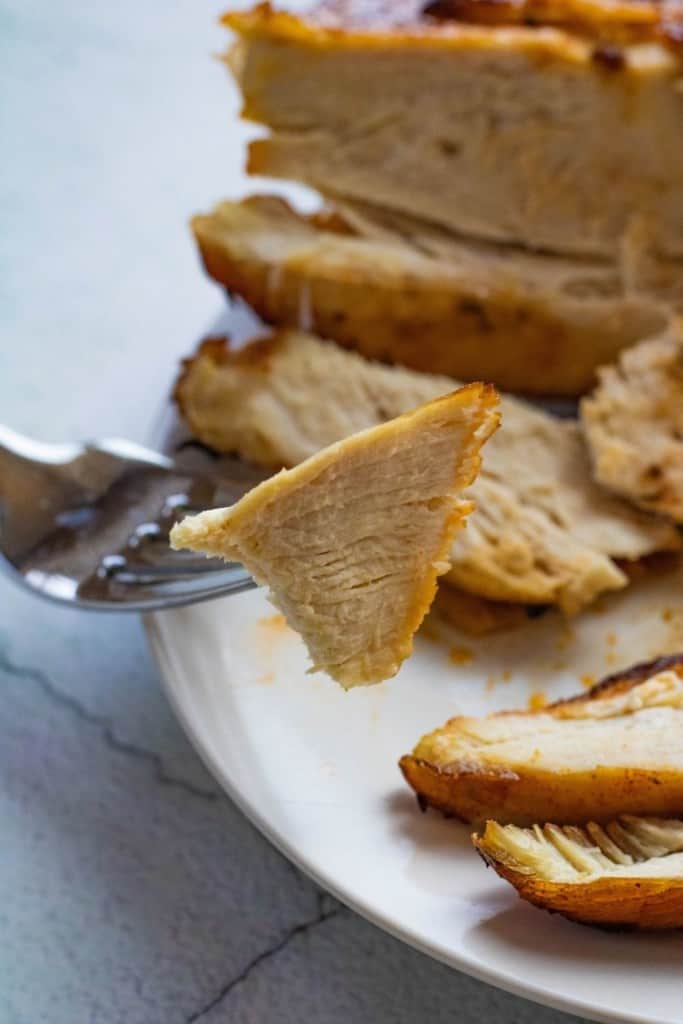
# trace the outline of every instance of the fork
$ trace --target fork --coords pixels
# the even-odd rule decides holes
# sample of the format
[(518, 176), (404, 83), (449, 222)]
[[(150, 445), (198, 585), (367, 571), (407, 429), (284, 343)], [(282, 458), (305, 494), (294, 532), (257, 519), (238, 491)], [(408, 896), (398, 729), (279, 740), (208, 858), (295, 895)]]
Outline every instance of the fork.
[(35, 594), (76, 608), (141, 612), (189, 604), (257, 586), (242, 565), (170, 550), (167, 534), (176, 520), (194, 511), (231, 504), (263, 478), (263, 474), (235, 459), (222, 457), (198, 468), (191, 467), (187, 449), (170, 458), (127, 440), (110, 439), (87, 443), (47, 444), (29, 439), (0, 424), (0, 567)]

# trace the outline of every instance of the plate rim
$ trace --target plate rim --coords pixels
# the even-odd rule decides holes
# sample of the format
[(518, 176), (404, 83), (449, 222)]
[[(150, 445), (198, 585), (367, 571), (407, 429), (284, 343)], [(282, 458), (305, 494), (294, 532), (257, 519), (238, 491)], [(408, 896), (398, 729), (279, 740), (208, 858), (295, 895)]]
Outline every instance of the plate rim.
[(576, 997), (558, 995), (533, 982), (516, 980), (514, 976), (480, 964), (477, 960), (458, 950), (449, 952), (391, 919), (343, 886), (339, 886), (335, 879), (317, 866), (269, 821), (261, 809), (244, 795), (224, 767), (205, 745), (192, 719), (192, 714), (176, 691), (171, 664), (167, 654), (163, 611), (154, 611), (143, 616), (144, 631), (159, 672), (162, 689), (185, 735), (206, 769), (240, 811), (268, 842), (317, 885), (363, 918), (404, 944), (448, 967), (462, 972), (484, 983), (534, 1003), (604, 1024), (669, 1024), (668, 1019), (616, 1011)]

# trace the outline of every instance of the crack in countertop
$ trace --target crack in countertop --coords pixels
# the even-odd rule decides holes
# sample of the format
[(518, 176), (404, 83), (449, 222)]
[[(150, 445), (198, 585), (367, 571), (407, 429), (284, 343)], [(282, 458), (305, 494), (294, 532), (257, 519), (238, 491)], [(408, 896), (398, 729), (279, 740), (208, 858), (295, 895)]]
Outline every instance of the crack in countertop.
[(147, 764), (153, 769), (155, 777), (160, 784), (178, 789), (194, 797), (207, 801), (218, 801), (223, 799), (223, 794), (218, 790), (210, 790), (169, 774), (160, 754), (117, 736), (112, 722), (108, 717), (90, 710), (73, 696), (63, 691), (55, 685), (46, 673), (38, 668), (13, 662), (5, 650), (0, 649), (0, 669), (11, 676), (32, 682), (54, 704), (68, 711), (79, 720), (97, 728), (106, 746), (119, 753)]
[(346, 908), (340, 905), (326, 906), (328, 899), (327, 893), (318, 890), (317, 896), (318, 908), (315, 916), (292, 926), (281, 939), (258, 954), (247, 964), (239, 974), (229, 980), (210, 1001), (194, 1012), (186, 1020), (186, 1024), (198, 1024), (202, 1018), (226, 999), (236, 987), (246, 982), (254, 971), (262, 964), (274, 958), (280, 953), (297, 937), (310, 932), (328, 920), (344, 912)]

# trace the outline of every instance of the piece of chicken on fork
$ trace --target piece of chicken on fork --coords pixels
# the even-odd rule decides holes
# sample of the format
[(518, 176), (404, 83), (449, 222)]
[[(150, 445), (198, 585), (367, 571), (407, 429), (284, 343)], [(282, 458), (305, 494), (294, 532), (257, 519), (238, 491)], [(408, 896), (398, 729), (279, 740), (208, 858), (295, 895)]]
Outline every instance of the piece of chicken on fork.
[(284, 470), (259, 485), (231, 508), (206, 511), (176, 524), (171, 534), (172, 545), (243, 563), (258, 582), (268, 585), (270, 598), (306, 642), (315, 669), (324, 670), (345, 687), (374, 683), (393, 676), (412, 649), (412, 639), (434, 597), (437, 577), (448, 570), (453, 537), (473, 505), (461, 497), (478, 473), (481, 447), (498, 425), (497, 394), (490, 385), (473, 384), (327, 447), (291, 470)]

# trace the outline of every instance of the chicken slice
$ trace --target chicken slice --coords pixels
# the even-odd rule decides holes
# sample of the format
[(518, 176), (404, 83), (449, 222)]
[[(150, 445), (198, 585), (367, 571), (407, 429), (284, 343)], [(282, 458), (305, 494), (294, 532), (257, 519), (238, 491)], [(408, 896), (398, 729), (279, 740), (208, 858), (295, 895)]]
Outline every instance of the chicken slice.
[(678, 523), (683, 523), (683, 318), (678, 318), (664, 335), (643, 342), (623, 353), (616, 364), (601, 369), (599, 387), (581, 403), (581, 419), (592, 457), (596, 479), (606, 487), (645, 508), (668, 516)]
[(526, 828), (487, 821), (484, 834), (472, 836), (475, 847), (500, 876), (512, 884), (522, 898), (542, 908), (586, 924), (653, 930), (683, 927), (683, 820), (624, 815), (603, 825), (592, 822), (583, 827), (548, 824)]
[(331, 445), (290, 470), (284, 470), (259, 485), (231, 508), (207, 511), (186, 519), (172, 528), (171, 543), (174, 548), (188, 548), (244, 564), (258, 582), (268, 585), (271, 599), (306, 642), (315, 670), (324, 670), (345, 687), (374, 683), (393, 676), (412, 649), (412, 639), (435, 595), (437, 577), (448, 569), (453, 538), (472, 506), (461, 495), (478, 473), (481, 447), (498, 424), (497, 395), (490, 385), (472, 384), (397, 418)]
[(466, 380), (489, 379), (504, 389), (539, 394), (580, 394), (595, 384), (595, 368), (614, 360), (621, 349), (663, 329), (667, 319), (650, 298), (626, 294), (617, 266), (594, 260), (541, 255), (520, 248), (465, 239), (418, 220), (365, 205), (346, 203), (321, 216), (303, 217), (280, 198), (264, 195), (218, 205), (212, 212), (194, 217), (192, 225), (207, 271), (216, 280), (244, 298), (267, 323), (313, 331), (373, 358)]
[(616, 260), (622, 241), (636, 218), (647, 215), (654, 243), (664, 256), (683, 258), (683, 142), (680, 93), (682, 22), (679, 0), (390, 0), (327, 0), (304, 13), (291, 13), (263, 3), (226, 14), (225, 23), (237, 35), (227, 59), (242, 95), (242, 116), (267, 128), (249, 147), (247, 170), (254, 174), (297, 181), (330, 196), (379, 204), (469, 236), (544, 252)]
[(683, 807), (683, 654), (640, 665), (609, 678), (587, 693), (537, 711), (500, 712), (481, 718), (456, 717), (420, 740), (412, 754), (402, 757), (400, 764), (405, 777), (424, 802), (471, 822), (490, 818), (503, 823), (530, 824), (555, 820), (567, 824), (609, 820), (621, 814), (677, 814)]

